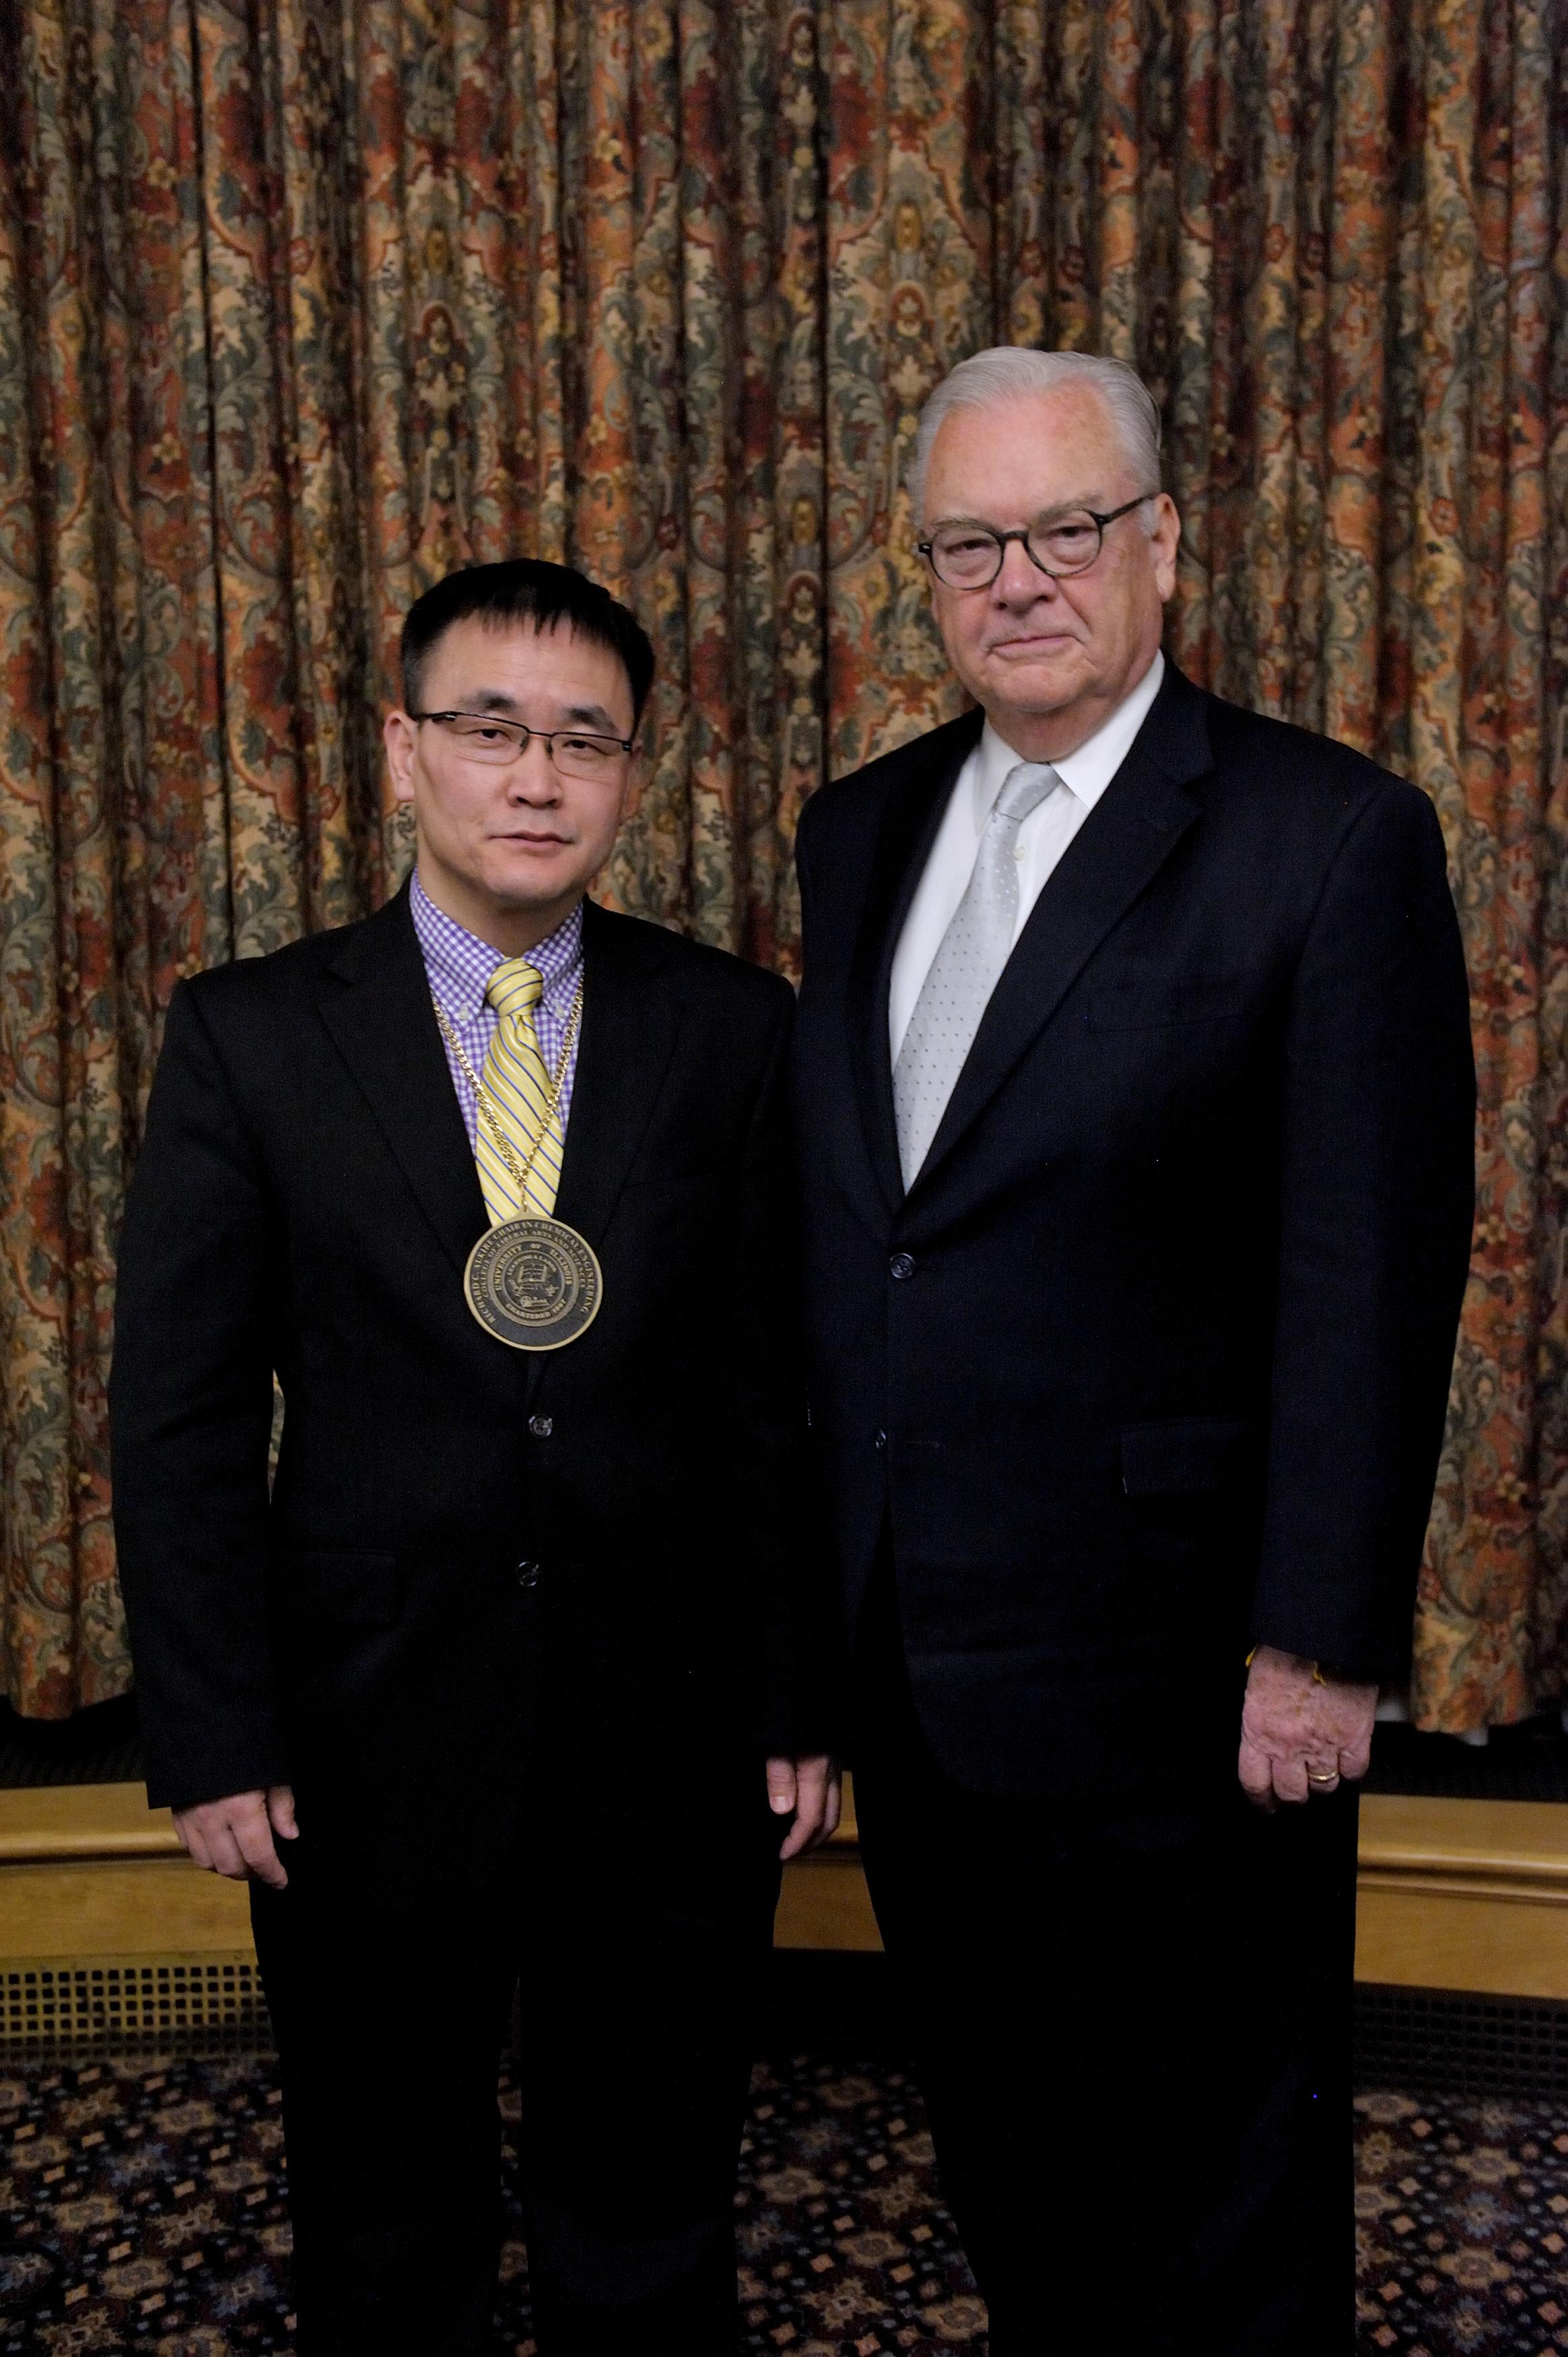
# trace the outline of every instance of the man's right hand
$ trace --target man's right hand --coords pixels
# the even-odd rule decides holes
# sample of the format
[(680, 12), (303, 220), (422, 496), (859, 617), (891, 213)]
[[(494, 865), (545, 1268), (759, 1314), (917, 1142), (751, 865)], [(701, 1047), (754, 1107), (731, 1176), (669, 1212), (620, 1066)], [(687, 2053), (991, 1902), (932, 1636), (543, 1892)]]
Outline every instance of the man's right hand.
[(258, 1879), (279, 1890), (287, 1887), (287, 1878), (273, 1836), (293, 1841), (297, 1835), (292, 1787), (279, 1784), (174, 1811), (174, 1824), (183, 1847), (198, 1866), (240, 1880)]

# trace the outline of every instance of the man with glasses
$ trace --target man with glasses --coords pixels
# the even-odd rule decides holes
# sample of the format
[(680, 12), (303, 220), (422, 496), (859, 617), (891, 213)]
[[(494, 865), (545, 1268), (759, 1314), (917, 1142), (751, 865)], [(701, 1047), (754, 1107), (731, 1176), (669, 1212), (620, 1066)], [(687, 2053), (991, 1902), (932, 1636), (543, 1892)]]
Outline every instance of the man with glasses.
[[(793, 998), (782, 980), (585, 899), (628, 808), (653, 651), (630, 612), (571, 569), (521, 560), (455, 573), (414, 604), (403, 631), (403, 702), (385, 724), (392, 784), (414, 815), (418, 859), (409, 885), (368, 921), (188, 982), (174, 996), (123, 1243), (113, 1396), (116, 1522), (155, 1803), (167, 1803), (197, 1863), (251, 1881), (255, 1940), (281, 2055), (300, 2349), (306, 2357), (477, 2357), (489, 2348), (498, 2254), (497, 2052), (516, 1994), (521, 2190), (540, 2357), (733, 2357), (736, 2338), (733, 2192), (757, 1977), (768, 1954), (780, 1867), (835, 1821), (811, 1561), (799, 1520), (805, 1416), (784, 1077)], [(285, 1415), (269, 1500), (274, 1370)]]
[(799, 831), (805, 952), (794, 1082), (805, 1195), (813, 1427), (834, 1512), (853, 1660), (851, 1751), (865, 1862), (887, 1948), (907, 1977), (942, 2181), (989, 2308), (991, 2357), (1092, 2351), (1108, 2357), (1348, 2357), (1354, 2341), (1348, 2057), (1358, 1803), (1380, 1684), (1405, 1674), (1416, 1569), (1434, 1476), (1470, 1232), (1474, 1088), (1463, 959), (1437, 822), (1423, 795), (1339, 746), (1200, 693), (1160, 652), (1180, 528), (1160, 481), (1156, 407), (1131, 370), (1086, 355), (999, 350), (964, 362), (935, 392), (921, 421), (912, 484), (938, 626), (973, 710), (815, 796)]

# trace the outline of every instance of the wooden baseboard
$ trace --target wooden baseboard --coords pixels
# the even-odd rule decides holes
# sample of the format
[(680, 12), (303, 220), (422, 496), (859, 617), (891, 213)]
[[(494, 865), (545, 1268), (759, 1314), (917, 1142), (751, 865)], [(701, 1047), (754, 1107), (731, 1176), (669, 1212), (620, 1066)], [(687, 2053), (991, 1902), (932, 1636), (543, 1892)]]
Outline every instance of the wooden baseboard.
[(835, 1835), (819, 1850), (790, 1864), (785, 1870), (779, 1909), (775, 1920), (775, 1947), (794, 1951), (879, 1953), (883, 1945), (860, 1860), (853, 1779), (845, 1775), (842, 1818)]
[(31, 1959), (231, 1956), (252, 1952), (246, 1887), (199, 1869), (184, 1856), (167, 1810), (149, 1811), (144, 1785), (116, 1784), (0, 1791), (0, 1965)]
[(1568, 1806), (1560, 1803), (1451, 1801), (1369, 1793), (1362, 1802), (1358, 1905), (1357, 1977), (1363, 1982), (1487, 1994), (1568, 2000)]
[[(1364, 1982), (1568, 2001), (1568, 1805), (1435, 1800), (1370, 1794), (1362, 1803), (1356, 1974)], [(252, 1956), (245, 1888), (196, 1869), (181, 1853), (167, 1811), (149, 1811), (140, 1784), (0, 1792), (0, 1967), (81, 1960), (97, 1966), (150, 1959), (225, 1963)], [(783, 1949), (873, 1953), (881, 1943), (862, 1870), (851, 1786), (839, 1835), (820, 1852), (788, 1867), (775, 1930)]]
[[(1568, 1808), (1560, 1804), (1462, 1801), (1369, 1794), (1361, 1803), (1356, 1976), (1364, 1983), (1568, 2000)], [(881, 1945), (859, 1863), (852, 1797), (835, 1843), (788, 1869), (778, 1921), (777, 1941), (781, 1947), (865, 1951)]]
[(0, 2051), (27, 2055), (219, 2040), (249, 2042), (265, 2027), (244, 1886), (197, 1869), (182, 1852), (167, 1811), (150, 1811), (140, 1783), (0, 1792)]

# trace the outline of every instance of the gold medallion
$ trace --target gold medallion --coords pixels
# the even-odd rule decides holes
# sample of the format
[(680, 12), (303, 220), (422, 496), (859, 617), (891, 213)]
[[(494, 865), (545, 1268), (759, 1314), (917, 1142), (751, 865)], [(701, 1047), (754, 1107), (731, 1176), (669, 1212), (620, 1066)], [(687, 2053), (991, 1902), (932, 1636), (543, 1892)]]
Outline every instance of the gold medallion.
[[(489, 1335), (514, 1349), (534, 1351), (551, 1351), (576, 1340), (596, 1318), (603, 1297), (603, 1272), (591, 1245), (575, 1228), (543, 1213), (527, 1213), (496, 1222), (475, 1244), (465, 1268), (465, 1289), (471, 1313)], [(537, 1138), (525, 1165), (520, 1162), (443, 1006), (431, 992), (439, 1028), (474, 1092), (478, 1115), (486, 1124), (523, 1201), (539, 1142)], [(556, 1070), (546, 1073), (551, 1119), (558, 1113), (562, 1082), (581, 1018), (584, 991), (579, 980)]]
[(499, 1222), (481, 1236), (468, 1257), (464, 1284), (471, 1313), (489, 1334), (512, 1348), (533, 1351), (551, 1351), (576, 1340), (593, 1322), (602, 1301), (603, 1281), (599, 1262), (586, 1240), (574, 1228), (551, 1217), (523, 1216)]

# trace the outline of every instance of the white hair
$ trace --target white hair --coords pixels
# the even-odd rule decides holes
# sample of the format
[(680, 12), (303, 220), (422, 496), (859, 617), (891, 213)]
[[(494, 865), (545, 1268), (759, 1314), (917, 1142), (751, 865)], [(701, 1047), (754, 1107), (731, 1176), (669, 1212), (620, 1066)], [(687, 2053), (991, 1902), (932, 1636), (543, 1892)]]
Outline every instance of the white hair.
[[(982, 409), (1023, 398), (1038, 397), (1074, 384), (1094, 391), (1103, 403), (1129, 468), (1137, 480), (1149, 486), (1151, 500), (1160, 484), (1161, 421), (1152, 393), (1130, 366), (1115, 359), (1076, 351), (1004, 346), (983, 350), (958, 364), (931, 393), (921, 412), (908, 484), (918, 522), (922, 517), (925, 481), (931, 450), (941, 424), (957, 408)], [(1143, 517), (1153, 526), (1146, 508)]]

